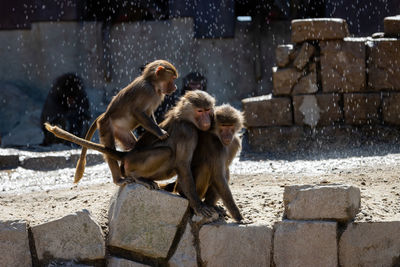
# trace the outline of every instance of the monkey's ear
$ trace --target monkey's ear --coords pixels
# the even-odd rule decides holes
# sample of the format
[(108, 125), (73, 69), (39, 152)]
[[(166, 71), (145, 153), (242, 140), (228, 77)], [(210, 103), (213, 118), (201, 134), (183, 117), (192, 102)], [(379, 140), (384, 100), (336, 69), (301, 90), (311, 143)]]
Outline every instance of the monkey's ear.
[(159, 73), (159, 72), (164, 70), (165, 68), (162, 66), (158, 66), (155, 72), (157, 76)]

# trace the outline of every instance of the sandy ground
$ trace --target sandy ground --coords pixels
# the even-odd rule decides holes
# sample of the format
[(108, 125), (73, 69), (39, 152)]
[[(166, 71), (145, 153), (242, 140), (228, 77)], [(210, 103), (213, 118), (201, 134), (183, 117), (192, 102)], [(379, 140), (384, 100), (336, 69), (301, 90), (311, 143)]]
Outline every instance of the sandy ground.
[[(243, 153), (234, 160), (231, 169), (231, 181), (230, 186), (235, 199), (246, 220), (254, 223), (271, 224), (282, 218), (283, 208), (283, 190), (285, 185), (301, 184), (342, 183), (356, 186), (361, 189), (362, 199), (362, 210), (357, 216), (357, 221), (371, 221), (400, 220), (400, 181), (399, 177), (400, 153), (379, 153), (373, 156), (358, 155), (367, 153), (353, 153), (349, 155), (282, 160), (274, 159), (269, 159), (262, 155)], [(74, 168), (67, 168), (51, 171), (36, 171), (20, 168), (0, 171), (0, 219), (25, 219), (34, 225), (61, 217), (75, 211), (85, 209), (89, 210), (106, 231), (108, 205), (110, 198), (117, 188), (111, 181), (111, 176), (105, 163), (86, 168), (85, 176), (80, 184), (76, 185), (72, 184)]]

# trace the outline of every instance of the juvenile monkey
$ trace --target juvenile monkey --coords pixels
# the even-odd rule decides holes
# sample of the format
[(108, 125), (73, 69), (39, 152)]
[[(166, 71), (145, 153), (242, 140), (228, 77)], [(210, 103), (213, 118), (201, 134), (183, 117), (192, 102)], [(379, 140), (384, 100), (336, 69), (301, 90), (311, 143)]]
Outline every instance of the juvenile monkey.
[[(135, 145), (137, 141), (132, 131), (140, 125), (152, 134), (163, 140), (168, 137), (168, 133), (157, 125), (152, 117), (155, 110), (163, 100), (165, 95), (173, 93), (176, 89), (174, 81), (179, 75), (176, 69), (170, 62), (163, 60), (157, 60), (146, 65), (141, 75), (130, 84), (113, 97), (105, 112), (98, 117), (91, 125), (85, 137), (86, 140), (90, 140), (97, 128), (99, 131), (100, 141), (106, 148), (115, 149), (115, 139), (126, 150), (132, 149)], [(122, 178), (119, 166), (117, 161), (106, 154), (105, 157), (111, 171), (114, 184), (121, 185), (128, 182)], [(83, 146), (76, 168), (74, 182), (77, 184), (83, 175), (86, 162), (86, 156), (87, 148)]]
[[(241, 146), (241, 141), (237, 133), (243, 126), (243, 116), (239, 111), (229, 105), (223, 105), (215, 108), (215, 123), (209, 131), (205, 132), (199, 132), (198, 144), (194, 153), (191, 166), (192, 171), (196, 186), (196, 192), (200, 199), (204, 199), (204, 203), (209, 206), (215, 206), (218, 200), (221, 199), (231, 215), (237, 221), (241, 221), (243, 218), (233, 198), (228, 184), (230, 177), (229, 167)], [(175, 186), (175, 190), (181, 193), (179, 179)], [(166, 189), (171, 189), (171, 184), (169, 184)]]
[(198, 142), (198, 136), (200, 132), (209, 130), (211, 125), (215, 99), (205, 92), (197, 90), (186, 93), (170, 111), (166, 115), (166, 119), (159, 125), (163, 128), (167, 130), (169, 134), (169, 138), (165, 140), (159, 140), (152, 134), (145, 132), (132, 150), (125, 152), (117, 151), (102, 144), (97, 144), (75, 136), (59, 128), (47, 124), (46, 128), (58, 137), (73, 142), (82, 146), (97, 150), (103, 153), (112, 159), (121, 161), (121, 172), (130, 176), (151, 181), (165, 180), (170, 178), (177, 174), (180, 188), (184, 195), (188, 198), (190, 206), (196, 214), (201, 214), (207, 216), (212, 215), (214, 209), (205, 205), (200, 199), (196, 191), (195, 183), (191, 171), (191, 164), (194, 151)]

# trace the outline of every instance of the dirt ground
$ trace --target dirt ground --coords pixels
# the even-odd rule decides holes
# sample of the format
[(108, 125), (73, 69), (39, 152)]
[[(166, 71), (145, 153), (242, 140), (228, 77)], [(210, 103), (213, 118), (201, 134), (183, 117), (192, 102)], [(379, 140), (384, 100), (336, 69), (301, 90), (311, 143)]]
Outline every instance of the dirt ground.
[[(400, 220), (400, 181), (399, 176), (400, 154), (396, 153), (392, 154), (379, 153), (373, 156), (357, 155), (337, 157), (281, 160), (283, 159), (268, 159), (262, 155), (243, 154), (233, 162), (231, 170), (231, 182), (230, 186), (234, 197), (245, 218), (252, 223), (272, 225), (276, 220), (281, 220), (283, 211), (283, 190), (285, 185), (300, 184), (340, 183), (353, 185), (361, 188), (362, 200), (362, 210), (357, 216), (357, 221), (373, 221)], [(67, 168), (51, 171), (41, 171), (27, 170), (20, 167), (10, 170), (0, 170), (0, 219), (22, 219), (27, 220), (34, 225), (64, 216), (73, 212), (84, 209), (88, 209), (106, 231), (108, 205), (110, 198), (117, 188), (111, 181), (111, 176), (105, 163), (87, 167), (82, 183), (76, 185), (72, 184), (74, 168)]]

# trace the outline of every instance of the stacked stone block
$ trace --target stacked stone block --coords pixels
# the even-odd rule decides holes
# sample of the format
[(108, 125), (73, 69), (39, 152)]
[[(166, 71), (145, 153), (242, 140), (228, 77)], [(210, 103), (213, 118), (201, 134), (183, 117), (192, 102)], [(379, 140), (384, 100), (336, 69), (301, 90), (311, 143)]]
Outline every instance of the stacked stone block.
[[(314, 143), (324, 139), (327, 132), (338, 134), (331, 144), (333, 148), (340, 146), (340, 142), (351, 137), (352, 132), (360, 132), (360, 127), (366, 126), (369, 130), (361, 132), (361, 138), (375, 136), (377, 142), (398, 142), (397, 137), (380, 134), (383, 126), (400, 133), (395, 126), (400, 125), (400, 98), (397, 94), (400, 90), (400, 16), (384, 18), (385, 33), (374, 37), (358, 38), (349, 37), (347, 22), (342, 19), (305, 19), (292, 21), (292, 44), (279, 45), (276, 49), (276, 67), (273, 67), (273, 89), (271, 95), (243, 99), (242, 103), (245, 115), (250, 147), (257, 151), (280, 152), (294, 152), (301, 148), (305, 150), (315, 147)], [(353, 144), (359, 145), (358, 141)]]
[(274, 262), (276, 267), (285, 266), (338, 266), (338, 246), (337, 237), (338, 223), (345, 223), (354, 219), (360, 208), (360, 190), (352, 186), (342, 185), (295, 185), (285, 187), (284, 195), (285, 217), (286, 219), (275, 224), (274, 243)]

